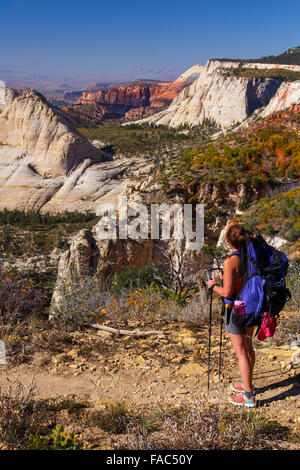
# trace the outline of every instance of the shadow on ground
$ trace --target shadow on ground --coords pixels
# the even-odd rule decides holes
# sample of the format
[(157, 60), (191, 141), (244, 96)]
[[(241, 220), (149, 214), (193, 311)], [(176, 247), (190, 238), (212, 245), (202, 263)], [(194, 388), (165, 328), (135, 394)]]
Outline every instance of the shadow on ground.
[(280, 388), (285, 387), (292, 387), (287, 390), (282, 391), (282, 392), (267, 399), (262, 400), (258, 400), (258, 406), (268, 405), (273, 402), (283, 400), (289, 397), (295, 397), (300, 395), (300, 373), (294, 377), (291, 377), (271, 384), (261, 388), (257, 388), (257, 394), (260, 394)]

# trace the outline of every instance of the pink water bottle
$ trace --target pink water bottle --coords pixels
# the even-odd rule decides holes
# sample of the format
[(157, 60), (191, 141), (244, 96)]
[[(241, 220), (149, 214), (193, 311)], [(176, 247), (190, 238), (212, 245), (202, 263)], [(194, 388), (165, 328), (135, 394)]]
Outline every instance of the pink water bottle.
[(236, 300), (235, 302), (234, 300), (233, 310), (233, 314), (238, 316), (242, 316), (245, 315), (245, 309), (246, 305), (244, 301)]

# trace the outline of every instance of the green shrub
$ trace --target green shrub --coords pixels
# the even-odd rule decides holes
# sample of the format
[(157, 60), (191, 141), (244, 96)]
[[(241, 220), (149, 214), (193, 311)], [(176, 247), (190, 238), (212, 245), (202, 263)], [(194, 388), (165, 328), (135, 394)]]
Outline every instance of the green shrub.
[(120, 401), (107, 404), (104, 410), (94, 412), (90, 417), (93, 424), (99, 427), (105, 431), (110, 433), (119, 434), (123, 433), (127, 430), (127, 426), (130, 421), (131, 417), (127, 409), (125, 401)]
[(288, 302), (287, 307), (293, 310), (300, 310), (300, 258), (292, 260), (289, 260), (289, 265), (288, 272), (286, 280), (287, 286), (290, 290), (292, 297), (290, 301)]
[(118, 295), (124, 290), (134, 290), (140, 288), (145, 288), (150, 286), (156, 284), (157, 274), (157, 268), (154, 263), (151, 261), (142, 267), (128, 266), (123, 269), (121, 273), (115, 273), (111, 281), (111, 286), (110, 288), (113, 294)]
[(30, 436), (29, 439), (28, 449), (31, 450), (78, 450), (82, 449), (82, 446), (76, 443), (75, 437), (72, 432), (68, 435), (65, 434), (63, 426), (57, 425), (52, 431), (52, 436), (49, 438), (35, 434)]

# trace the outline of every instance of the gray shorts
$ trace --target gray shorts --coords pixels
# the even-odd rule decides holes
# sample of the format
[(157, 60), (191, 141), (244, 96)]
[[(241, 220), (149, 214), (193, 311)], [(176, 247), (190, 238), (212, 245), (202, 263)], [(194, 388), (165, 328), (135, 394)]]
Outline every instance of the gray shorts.
[(228, 318), (228, 310), (226, 307), (225, 312), (225, 330), (230, 333), (235, 335), (239, 335), (246, 334), (246, 330), (244, 326), (239, 326), (233, 323), (233, 314), (231, 311), (230, 315), (229, 322), (227, 322)]

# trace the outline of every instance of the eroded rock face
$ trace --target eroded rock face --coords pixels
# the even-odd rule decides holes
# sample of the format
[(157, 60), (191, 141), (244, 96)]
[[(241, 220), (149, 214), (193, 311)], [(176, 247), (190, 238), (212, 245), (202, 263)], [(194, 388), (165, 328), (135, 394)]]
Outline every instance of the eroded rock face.
[[(276, 78), (250, 78), (232, 75), (228, 69), (233, 69), (238, 67), (240, 63), (211, 60), (199, 71), (199, 76), (190, 86), (186, 88), (176, 97), (168, 108), (148, 118), (136, 121), (138, 123), (151, 123), (159, 125), (165, 125), (176, 128), (185, 125), (194, 126), (201, 125), (205, 119), (213, 120), (223, 129), (228, 128), (239, 122), (243, 121), (258, 108), (266, 107), (267, 114), (300, 101), (300, 86), (299, 81), (282, 84), (281, 80)], [(275, 68), (274, 64), (258, 64), (251, 63), (242, 65), (247, 68), (269, 69)], [(299, 71), (300, 66), (283, 65), (279, 67)], [(271, 99), (278, 93), (281, 98), (270, 103)]]
[(49, 211), (54, 213), (64, 211), (95, 211), (101, 201), (108, 199), (114, 203), (122, 192), (126, 191), (129, 184), (144, 166), (148, 172), (149, 163), (139, 158), (120, 158), (112, 161), (101, 149), (96, 148), (84, 137), (72, 128), (69, 120), (63, 112), (50, 105), (44, 97), (33, 90), (25, 90), (20, 93), (8, 88), (5, 105), (0, 109), (0, 208)]
[(84, 92), (77, 102), (85, 104), (88, 103), (115, 104), (129, 105), (135, 107), (144, 106), (148, 106), (150, 103), (150, 94), (148, 86), (132, 85), (121, 85), (112, 87), (106, 92), (101, 90), (91, 91)]
[(164, 101), (170, 101), (182, 91), (191, 82), (182, 81), (175, 82), (160, 82), (152, 84), (137, 84), (121, 85), (112, 87), (107, 91), (98, 90), (83, 92), (82, 96), (78, 99), (77, 103), (88, 104), (93, 104), (97, 103), (111, 105), (126, 105), (132, 107), (162, 106)]
[(183, 251), (185, 258), (179, 258), (172, 255), (172, 249), (180, 250), (180, 242), (174, 239), (166, 240), (141, 239), (135, 240), (129, 238), (125, 240), (119, 238), (104, 240), (99, 237), (96, 226), (91, 230), (87, 229), (80, 230), (74, 237), (70, 239), (70, 247), (61, 257), (59, 263), (57, 280), (52, 299), (50, 311), (50, 319), (59, 313), (64, 299), (64, 292), (71, 292), (78, 283), (83, 283), (92, 276), (101, 284), (102, 281), (106, 280), (114, 273), (121, 273), (126, 266), (144, 267), (150, 260), (162, 269), (167, 269), (170, 265), (170, 257), (171, 255), (173, 268), (180, 270), (179, 266), (179, 262), (184, 263), (188, 262), (188, 269), (186, 272), (191, 275), (199, 270), (204, 256), (202, 251)]
[(70, 122), (64, 114), (56, 108), (52, 107), (44, 97), (32, 89), (26, 89), (19, 93), (9, 88), (6, 94), (6, 104), (0, 115), (0, 155), (1, 161), (8, 153), (10, 157), (10, 166), (16, 169), (26, 160), (32, 171), (46, 178), (66, 176), (86, 158), (98, 158), (103, 159), (104, 154), (92, 146), (87, 139), (72, 129)]
[(59, 308), (60, 303), (62, 300), (62, 286), (72, 289), (73, 283), (87, 275), (98, 275), (99, 281), (116, 272), (120, 272), (126, 266), (143, 266), (155, 257), (154, 241), (150, 239), (148, 240), (100, 240), (94, 230), (82, 229), (70, 241), (70, 247), (60, 258), (58, 269), (57, 283), (52, 298), (52, 304), (50, 314), (50, 319)]
[[(188, 86), (191, 82), (183, 79), (172, 82), (136, 83), (125, 85), (113, 86), (107, 91), (99, 90), (101, 89), (85, 91), (74, 105), (62, 108), (72, 116), (78, 115), (81, 119), (89, 121), (100, 122), (101, 120), (109, 117), (114, 118), (120, 118), (124, 116), (128, 121), (152, 115), (157, 109), (166, 107), (184, 88)], [(91, 119), (86, 115), (85, 104), (92, 105), (92, 107), (89, 111), (91, 115)], [(104, 112), (96, 114), (99, 105), (103, 108)]]
[(198, 64), (196, 64), (180, 75), (177, 79), (177, 81), (192, 81), (197, 80), (204, 67)]
[(292, 82), (285, 82), (281, 84), (276, 93), (269, 102), (267, 106), (263, 109), (259, 116), (263, 118), (268, 116), (276, 112), (281, 111), (290, 107), (296, 105), (300, 103), (300, 80)]

